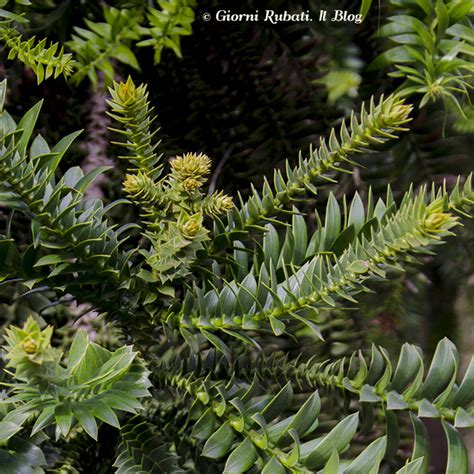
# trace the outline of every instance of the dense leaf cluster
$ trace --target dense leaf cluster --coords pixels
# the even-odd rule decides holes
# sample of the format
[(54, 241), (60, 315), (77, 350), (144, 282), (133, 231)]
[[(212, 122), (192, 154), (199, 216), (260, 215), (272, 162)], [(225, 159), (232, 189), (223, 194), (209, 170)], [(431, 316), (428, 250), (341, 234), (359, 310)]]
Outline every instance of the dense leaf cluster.
[[(111, 83), (115, 74), (114, 62), (119, 61), (137, 70), (140, 69), (135, 53), (131, 48), (132, 44), (140, 47), (149, 46), (153, 48), (155, 63), (160, 62), (163, 48), (171, 48), (180, 57), (180, 40), (182, 36), (190, 35), (194, 16), (193, 9), (196, 5), (194, 0), (178, 0), (168, 1), (160, 0), (155, 7), (139, 1), (127, 8), (119, 9), (105, 5), (103, 9), (104, 22), (94, 22), (88, 19), (84, 19), (86, 27), (76, 26), (70, 40), (58, 50), (58, 42), (48, 46), (45, 38), (38, 41), (34, 36), (26, 40), (17, 26), (28, 24), (28, 19), (11, 11), (0, 9), (0, 39), (7, 49), (9, 59), (17, 58), (33, 70), (39, 83), (53, 75), (57, 77), (62, 74), (77, 83), (87, 77), (97, 85), (99, 71)], [(65, 48), (71, 52), (65, 53)]]
[(383, 37), (388, 37), (396, 46), (392, 47), (375, 59), (369, 67), (376, 68), (394, 64), (396, 69), (391, 75), (405, 80), (400, 87), (402, 94), (406, 96), (416, 93), (423, 95), (419, 105), (423, 106), (430, 101), (434, 101), (441, 97), (445, 100), (452, 100), (463, 113), (462, 108), (456, 97), (459, 93), (469, 95), (469, 90), (472, 86), (473, 65), (470, 59), (474, 50), (474, 41), (471, 22), (468, 16), (474, 5), (472, 1), (440, 1), (425, 0), (414, 3), (393, 1), (398, 10), (380, 30), (379, 34)]
[[(256, 193), (227, 213), (227, 224), (210, 211), (207, 215), (215, 220), (215, 238), (203, 227), (202, 212), (207, 207), (216, 207), (221, 199), (221, 213), (230, 202), (218, 192), (214, 206), (200, 191), (211, 163), (205, 155), (187, 154), (170, 161), (170, 171), (162, 178), (163, 166), (152, 144), (151, 119), (144, 86), (136, 87), (131, 80), (113, 86), (112, 114), (123, 126), (116, 130), (127, 138), (123, 145), (129, 154), (122, 157), (131, 163), (123, 188), (143, 211), (142, 228), (150, 243), (141, 249), (127, 248), (126, 239), (119, 236), (138, 224), (132, 223), (117, 229), (106, 223), (107, 209), (98, 200), (85, 200), (83, 194), (101, 168), (84, 175), (79, 168), (71, 168), (56, 182), (54, 171), (76, 134), (67, 137), (51, 149), (40, 135), (31, 139), (39, 109), (36, 105), (16, 124), (6, 111), (2, 114), (2, 200), (31, 219), (32, 243), (25, 251), (9, 237), (2, 240), (2, 271), (5, 278), (20, 277), (29, 280), (30, 287), (46, 283), (62, 294), (70, 293), (108, 313), (131, 337), (152, 371), (154, 389), (180, 393), (184, 402), (191, 404), (182, 426), (174, 426), (175, 436), (183, 436), (208, 460), (221, 463), (225, 472), (244, 472), (257, 466), (262, 472), (312, 472), (341, 465), (345, 472), (375, 472), (383, 461), (396, 463), (395, 411), (406, 410), (412, 413), (416, 439), (419, 444), (425, 435), (416, 415), (443, 418), (450, 452), (460, 448), (462, 441), (453, 426), (471, 426), (471, 369), (461, 384), (456, 385), (458, 357), (452, 343), (442, 342), (425, 377), (421, 356), (415, 347), (405, 346), (393, 376), (388, 354), (376, 347), (367, 362), (362, 352), (345, 361), (298, 363), (287, 359), (267, 367), (251, 347), (260, 348), (269, 333), (277, 337), (302, 334), (322, 340), (324, 328), (342, 301), (356, 302), (355, 296), (367, 290), (371, 278), (385, 278), (389, 269), (400, 269), (401, 259), (440, 243), (459, 222), (456, 214), (467, 215), (472, 207), (474, 194), (470, 177), (449, 192), (444, 187), (414, 194), (410, 189), (398, 207), (389, 193), (385, 202), (370, 195), (367, 209), (357, 194), (349, 205), (344, 201), (342, 209), (331, 194), (323, 223), (317, 212), (318, 230), (312, 236), (297, 203), (306, 192), (316, 192), (316, 183), (331, 180), (341, 163), (350, 163), (352, 155), (363, 149), (373, 149), (404, 130), (410, 107), (390, 97), (352, 117), (350, 132), (343, 123), (339, 140), (334, 133), (293, 170), (288, 166), (285, 176), (276, 171), (273, 189), (266, 181), (260, 193)], [(137, 399), (149, 395), (148, 373), (128, 345), (111, 352), (89, 341), (80, 331), (72, 342), (65, 362), (58, 351), (50, 346), (51, 328), (41, 331), (31, 318), (22, 329), (12, 328), (7, 331), (6, 359), (14, 370), (7, 402), (12, 407), (1, 420), (3, 442), (15, 446), (24, 427), (34, 420), (31, 436), (47, 433), (53, 424), (56, 438), (81, 428), (93, 438), (99, 437), (97, 420), (119, 428), (120, 422), (115, 410), (135, 412), (141, 405)], [(159, 415), (152, 402), (149, 407), (151, 420), (134, 418), (123, 430), (116, 465), (121, 470), (182, 469), (187, 456), (182, 445), (163, 444), (163, 434), (146, 424)], [(323, 404), (318, 391), (329, 389), (355, 395), (361, 411), (354, 406), (336, 423), (327, 424), (318, 419)], [(367, 404), (375, 404), (387, 420), (387, 433), (374, 439), (364, 450), (345, 460), (344, 452), (358, 432), (369, 432)], [(277, 394), (261, 386), (258, 376), (249, 379), (248, 368), (257, 365), (263, 378), (268, 371), (277, 383), (285, 378), (289, 381)], [(416, 448), (406, 468), (423, 472), (428, 465), (429, 451)], [(239, 367), (216, 376), (235, 355), (240, 353)], [(278, 229), (285, 221), (282, 211), (292, 216), (281, 238)], [(170, 342), (155, 340), (156, 329), (166, 331)], [(96, 291), (98, 283), (113, 296), (112, 301)], [(169, 259), (177, 258), (174, 268), (179, 271), (169, 274)], [(216, 365), (209, 358), (217, 351), (223, 354)], [(462, 463), (462, 457), (448, 463)]]

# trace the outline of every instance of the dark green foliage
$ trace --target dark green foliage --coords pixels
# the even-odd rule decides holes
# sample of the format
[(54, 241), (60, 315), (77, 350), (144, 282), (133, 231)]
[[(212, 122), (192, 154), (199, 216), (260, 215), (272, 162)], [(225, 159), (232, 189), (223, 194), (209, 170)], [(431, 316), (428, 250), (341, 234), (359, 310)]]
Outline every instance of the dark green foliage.
[[(404, 252), (423, 252), (426, 245), (435, 245), (457, 222), (442, 211), (444, 200), (448, 208), (459, 209), (472, 205), (472, 188), (470, 180), (466, 183), (465, 191), (459, 194), (459, 185), (450, 198), (433, 190), (431, 205), (425, 204), (425, 192), (420, 193), (413, 201), (407, 193), (401, 207), (397, 212), (394, 203), (379, 201), (366, 215), (360, 198), (355, 198), (341, 228), (340, 210), (334, 198), (330, 198), (326, 214), (325, 226), (308, 241), (306, 225), (303, 218), (297, 215), (293, 218), (292, 227), (287, 230), (284, 241), (280, 241), (276, 230), (270, 223), (262, 244), (262, 261), (255, 257), (252, 267), (245, 252), (241, 252), (238, 262), (242, 276), (227, 283), (212, 282), (215, 289), (204, 292), (196, 288), (185, 297), (185, 306), (181, 315), (182, 322), (190, 328), (196, 324), (188, 322), (194, 319), (203, 330), (256, 329), (267, 321), (275, 335), (281, 335), (285, 330), (285, 321), (308, 319), (317, 322), (320, 311), (336, 305), (335, 299), (354, 301), (353, 296), (363, 288), (358, 285), (370, 276), (386, 277), (381, 265), (397, 268), (396, 262)], [(333, 261), (328, 255), (338, 256)], [(311, 329), (318, 331), (312, 324)]]
[(19, 431), (30, 416), (34, 413), (36, 420), (30, 434), (34, 435), (52, 424), (56, 424), (56, 437), (67, 436), (76, 423), (93, 438), (97, 439), (98, 430), (96, 419), (116, 427), (120, 426), (115, 410), (133, 412), (142, 407), (137, 398), (148, 396), (149, 384), (146, 371), (141, 363), (134, 361), (136, 355), (129, 346), (122, 347), (113, 353), (94, 343), (90, 343), (85, 333), (79, 331), (71, 344), (66, 367), (61, 367), (61, 354), (50, 346), (52, 326), (40, 332), (38, 325), (32, 319), (28, 319), (24, 327), (8, 329), (6, 335), (7, 367), (14, 367), (17, 383), (9, 384), (13, 393), (5, 402), (11, 404), (17, 404), (16, 408), (8, 412), (0, 422), (0, 442), (4, 443)]
[(159, 473), (179, 473), (184, 472), (179, 466), (175, 454), (168, 451), (169, 447), (165, 440), (156, 435), (153, 427), (145, 420), (135, 417), (126, 425), (121, 429), (121, 443), (118, 447), (117, 458), (113, 466), (117, 468), (117, 473), (141, 473), (145, 472), (154, 474)]
[(401, 95), (406, 96), (416, 93), (422, 94), (420, 107), (439, 98), (452, 100), (463, 113), (456, 96), (459, 92), (468, 95), (472, 82), (473, 65), (469, 58), (473, 54), (474, 40), (472, 33), (472, 25), (468, 15), (474, 6), (473, 1), (435, 1), (431, 0), (412, 2), (395, 0), (396, 14), (380, 29), (379, 34), (383, 37), (387, 37), (396, 45), (375, 59), (369, 67), (376, 68), (394, 64), (397, 70), (390, 75), (404, 80), (400, 87)]
[[(439, 343), (428, 370), (424, 369), (421, 349), (408, 344), (403, 346), (396, 367), (392, 366), (389, 355), (382, 349), (374, 347), (367, 358), (359, 350), (350, 357), (335, 361), (302, 363), (282, 357), (258, 357), (253, 360), (244, 354), (225, 372), (235, 375), (225, 386), (209, 377), (201, 378), (193, 366), (176, 360), (176, 366), (166, 365), (158, 375), (164, 383), (186, 391), (198, 400), (191, 416), (193, 426), (192, 435), (204, 444), (203, 455), (217, 460), (228, 454), (226, 467), (231, 472), (230, 466), (239, 466), (242, 472), (255, 462), (263, 472), (285, 472), (283, 466), (290, 467), (299, 472), (312, 472), (323, 467), (340, 466), (347, 472), (377, 472), (382, 459), (391, 460), (396, 452), (400, 428), (395, 414), (410, 411), (415, 437), (415, 449), (408, 465), (419, 466), (417, 472), (425, 472), (429, 464), (430, 452), (427, 434), (419, 417), (444, 418), (448, 436), (452, 436), (450, 450), (462, 449), (461, 440), (452, 426), (463, 427), (472, 425), (471, 415), (460, 406), (472, 399), (471, 378), (472, 362), (460, 384), (455, 384), (458, 367), (458, 354), (453, 344), (447, 338)], [(361, 417), (354, 414), (328, 426), (322, 421), (318, 422), (322, 403), (328, 395), (334, 397), (337, 392), (358, 401)], [(339, 459), (358, 426), (361, 432), (373, 430), (377, 415), (384, 416), (386, 425), (386, 435), (374, 441), (350, 461)], [(259, 383), (280, 385), (281, 389), (273, 395), (259, 396)], [(312, 395), (298, 402), (292, 386)], [(211, 365), (218, 374), (227, 364), (220, 361)], [(262, 378), (262, 382), (251, 375), (250, 367)], [(287, 410), (293, 414), (289, 417), (277, 416)], [(177, 367), (182, 367), (182, 374), (176, 374)], [(240, 376), (249, 381), (241, 385)], [(465, 463), (462, 457), (455, 462)]]
[[(326, 365), (299, 365), (283, 360), (281, 377), (290, 380), (279, 392), (268, 393), (255, 377), (251, 384), (236, 377), (243, 368), (214, 380), (215, 369), (195, 355), (184, 370), (173, 364), (172, 341), (189, 344), (195, 352), (205, 343), (215, 347), (230, 362), (240, 341), (259, 347), (267, 335), (304, 334), (306, 326), (318, 338), (341, 300), (355, 302), (354, 296), (366, 290), (371, 277), (385, 277), (387, 269), (400, 269), (401, 259), (440, 243), (458, 223), (455, 213), (467, 215), (474, 204), (471, 177), (448, 192), (444, 188), (407, 192), (398, 210), (390, 192), (385, 202), (369, 197), (367, 210), (358, 195), (341, 209), (331, 194), (323, 221), (315, 214), (320, 229), (310, 237), (304, 218), (295, 206), (285, 234), (280, 238), (275, 217), (288, 201), (309, 191), (350, 154), (396, 138), (411, 108), (390, 98), (352, 118), (350, 131), (343, 125), (340, 140), (332, 133), (327, 147), (323, 140), (311, 158), (285, 174), (276, 174), (274, 192), (266, 183), (260, 197), (257, 193), (229, 214), (231, 225), (222, 227), (223, 242), (233, 242), (227, 262), (214, 252), (215, 242), (205, 237), (207, 232), (192, 214), (209, 199), (199, 192), (211, 162), (203, 155), (188, 154), (171, 161), (171, 171), (161, 179), (162, 166), (154, 152), (148, 107), (123, 109), (122, 103), (146, 101), (146, 93), (131, 82), (115, 86), (112, 106), (119, 117), (131, 116), (125, 123), (131, 170), (123, 187), (145, 211), (143, 225), (149, 229), (150, 249), (137, 252), (127, 251), (114, 228), (107, 225), (98, 200), (84, 201), (83, 192), (102, 168), (87, 176), (74, 167), (56, 182), (53, 173), (73, 137), (69, 137), (51, 150), (40, 136), (29, 143), (40, 107), (34, 106), (16, 126), (8, 113), (3, 115), (3, 152), (0, 168), (4, 185), (4, 202), (22, 212), (32, 220), (33, 242), (33, 264), (23, 271), (34, 283), (61, 281), (55, 291), (72, 292), (106, 311), (115, 307), (108, 317), (122, 324), (151, 364), (156, 387), (178, 392), (193, 404), (187, 423), (178, 432), (198, 441), (204, 457), (221, 464), (226, 472), (245, 471), (256, 465), (264, 472), (289, 469), (306, 472), (343, 463), (347, 471), (377, 470), (393, 440), (382, 436), (346, 461), (339, 460), (359, 429), (369, 431), (365, 405), (382, 402), (388, 412), (404, 409), (453, 422), (455, 426), (470, 426), (469, 400), (470, 369), (461, 385), (456, 389), (457, 356), (451, 343), (441, 343), (426, 378), (418, 351), (407, 345), (392, 381), (388, 354), (375, 348), (368, 364), (362, 355)], [(63, 367), (60, 354), (50, 346), (51, 328), (42, 331), (31, 318), (23, 329), (7, 329), (7, 360), (15, 370), (8, 400), (12, 407), (1, 420), (4, 442), (21, 430), (33, 410), (37, 417), (31, 433), (41, 432), (54, 423), (56, 436), (67, 436), (75, 423), (94, 439), (98, 438), (98, 420), (118, 427), (120, 422), (115, 410), (134, 411), (141, 406), (137, 398), (148, 395), (147, 373), (128, 346), (112, 352), (88, 342), (84, 332), (76, 334)], [(182, 454), (173, 443), (164, 444), (145, 419), (134, 419), (122, 430), (116, 468), (136, 472), (163, 472), (180, 468)], [(317, 392), (294, 394), (292, 376), (296, 387), (348, 390), (362, 405), (362, 425), (358, 413), (346, 414), (328, 425), (317, 420), (322, 403)], [(177, 240), (165, 241), (174, 219), (183, 238), (198, 248), (200, 261), (210, 260), (214, 274), (205, 273), (190, 287), (190, 271), (198, 261), (198, 249), (187, 255), (188, 271), (183, 262), (176, 266), (180, 273), (169, 274), (164, 260), (154, 260), (167, 244), (177, 252)], [(26, 258), (11, 239), (4, 239), (3, 268), (6, 277), (17, 273), (13, 260)], [(143, 344), (153, 344), (152, 323), (169, 333), (169, 342), (149, 354)], [(240, 234), (253, 243), (254, 255), (250, 255), (236, 236), (235, 215), (252, 218), (252, 225), (241, 225)], [(119, 299), (109, 302), (92, 295), (93, 284), (102, 280)], [(59, 397), (42, 385), (42, 377), (67, 390)], [(445, 428), (452, 450), (459, 444), (457, 432), (448, 423)], [(130, 293), (135, 295), (132, 321), (124, 322)], [(153, 288), (152, 284), (166, 275), (172, 286)], [(165, 300), (179, 289), (181, 302)], [(159, 358), (160, 351), (170, 351), (170, 357)], [(160, 246), (153, 239), (165, 238)]]
[(335, 129), (331, 131), (328, 141), (321, 139), (319, 148), (313, 151), (310, 147), (309, 157), (305, 159), (300, 155), (299, 165), (292, 169), (286, 161), (286, 177), (279, 171), (274, 171), (273, 186), (266, 179), (260, 195), (254, 190), (248, 201), (240, 212), (236, 211), (232, 216), (228, 225), (229, 230), (240, 229), (244, 230), (265, 220), (271, 220), (277, 212), (289, 202), (310, 193), (317, 194), (316, 184), (326, 181), (331, 182), (330, 172), (345, 171), (345, 166), (355, 164), (354, 155), (367, 151), (371, 147), (383, 145), (386, 141), (396, 138), (398, 133), (405, 131), (404, 125), (411, 120), (407, 117), (411, 109), (394, 97), (383, 99), (377, 104), (372, 100), (368, 111), (363, 104), (359, 120), (353, 112), (350, 121), (350, 133), (344, 121), (337, 136)]
[[(299, 150), (304, 150), (316, 142), (331, 124), (336, 115), (333, 108), (328, 106), (325, 88), (316, 82), (331, 68), (349, 69), (345, 59), (352, 53), (355, 64), (358, 60), (357, 53), (348, 49), (347, 43), (353, 31), (352, 25), (345, 25), (344, 31), (331, 29), (326, 24), (296, 23), (282, 23), (275, 25), (265, 22), (204, 22), (199, 18), (205, 11), (214, 13), (221, 8), (252, 12), (260, 7), (252, 1), (230, 1), (223, 7), (219, 1), (208, 0), (199, 3), (192, 37), (184, 39), (182, 43), (183, 60), (178, 60), (169, 55), (157, 71), (160, 88), (151, 91), (160, 107), (159, 121), (162, 127), (160, 137), (171, 155), (188, 150), (200, 150), (214, 158), (218, 165), (214, 177), (217, 187), (234, 191), (249, 192), (249, 182), (261, 184), (261, 176), (267, 172), (269, 166), (280, 168), (287, 157), (296, 163)], [(322, 6), (308, 1), (292, 2), (293, 11), (310, 11), (315, 18)], [(265, 7), (278, 11), (285, 7), (280, 0), (266, 1)], [(180, 111), (180, 118), (175, 113), (177, 107)], [(144, 76), (151, 73), (144, 68)], [(225, 179), (231, 174), (232, 180)], [(328, 63), (334, 59), (334, 65)]]
[(50, 77), (56, 78), (62, 74), (67, 77), (71, 74), (74, 63), (71, 54), (65, 53), (63, 45), (60, 47), (58, 43), (51, 44), (47, 47), (47, 39), (44, 38), (38, 41), (34, 36), (25, 40), (19, 31), (12, 24), (15, 22), (22, 24), (27, 22), (23, 17), (4, 10), (0, 10), (0, 39), (5, 45), (8, 50), (8, 59), (13, 59), (17, 58), (32, 69), (37, 77), (38, 84)]
[(43, 469), (47, 464), (46, 458), (41, 450), (38, 446), (42, 441), (41, 436), (36, 436), (31, 439), (23, 439), (19, 437), (13, 437), (5, 447), (6, 449), (0, 448), (0, 465), (3, 472), (32, 472), (44, 472)]
[[(18, 59), (33, 70), (39, 83), (52, 76), (57, 77), (62, 74), (66, 77), (71, 76), (72, 82), (79, 83), (87, 76), (95, 85), (98, 81), (98, 72), (102, 73), (109, 82), (113, 80), (115, 73), (115, 61), (119, 61), (137, 70), (140, 70), (135, 53), (129, 48), (133, 45), (153, 47), (155, 63), (159, 63), (164, 48), (171, 48), (180, 57), (180, 37), (191, 34), (191, 25), (194, 19), (195, 0), (183, 0), (163, 1), (158, 2), (157, 8), (142, 2), (127, 8), (119, 9), (108, 6), (104, 3), (103, 12), (103, 22), (94, 22), (86, 18), (84, 27), (76, 26), (70, 40), (58, 50), (58, 42), (46, 47), (47, 39), (37, 41), (34, 36), (25, 41), (15, 24), (29, 23), (25, 18), (10, 11), (0, 10), (0, 39), (8, 50), (8, 59)], [(72, 53), (64, 54), (65, 45)]]

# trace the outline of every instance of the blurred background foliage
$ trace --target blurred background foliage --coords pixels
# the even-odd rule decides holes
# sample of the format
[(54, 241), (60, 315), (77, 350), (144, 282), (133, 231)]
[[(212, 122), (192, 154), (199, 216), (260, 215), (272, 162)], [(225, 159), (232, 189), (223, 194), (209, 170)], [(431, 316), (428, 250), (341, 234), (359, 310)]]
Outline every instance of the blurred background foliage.
[[(394, 68), (369, 69), (368, 65), (387, 49), (387, 40), (378, 35), (378, 28), (397, 10), (399, 2), (374, 2), (364, 23), (283, 23), (202, 21), (202, 14), (220, 9), (248, 12), (263, 8), (261, 2), (249, 0), (200, 0), (197, 7), (191, 35), (181, 36), (179, 56), (172, 48), (164, 49), (157, 65), (156, 49), (143, 47), (132, 49), (139, 68), (122, 59), (112, 58), (113, 77), (124, 80), (130, 73), (136, 82), (145, 82), (149, 85), (151, 103), (156, 109), (160, 152), (166, 159), (188, 151), (204, 152), (214, 159), (210, 190), (223, 189), (230, 195), (240, 191), (244, 197), (251, 192), (249, 184), (262, 184), (262, 176), (288, 159), (297, 162), (299, 152), (314, 144), (371, 95), (387, 93), (398, 88), (404, 79), (388, 75)], [(335, 320), (326, 342), (319, 347), (306, 347), (307, 352), (336, 355), (346, 354), (366, 340), (375, 341), (394, 351), (406, 340), (415, 341), (429, 353), (443, 336), (447, 336), (456, 342), (466, 358), (474, 352), (472, 337), (474, 306), (474, 225), (466, 221), (458, 240), (452, 240), (440, 248), (437, 255), (423, 257), (423, 271), (415, 264), (403, 274), (375, 285), (375, 293), (364, 296), (352, 322)], [(389, 181), (396, 200), (412, 182), (415, 189), (426, 183), (453, 183), (456, 176), (473, 169), (473, 146), (474, 118), (471, 107), (462, 118), (455, 108), (439, 100), (415, 109), (410, 132), (375, 156), (361, 156), (354, 173), (342, 176), (335, 192), (337, 197), (358, 193), (364, 201), (370, 187), (378, 198), (383, 192)], [(50, 143), (77, 129), (86, 129), (72, 147), (64, 166), (81, 165), (86, 168), (109, 163), (117, 151), (109, 142), (109, 120), (105, 114), (107, 71), (98, 71), (95, 85), (87, 78), (75, 84), (62, 78), (45, 80), (39, 86), (34, 73), (20, 62), (7, 60), (8, 50), (1, 51), (0, 75), (9, 80), (8, 109), (19, 117), (42, 97), (45, 101), (38, 130)], [(30, 23), (23, 27), (25, 36), (37, 35), (64, 44), (80, 29), (104, 21), (103, 7), (139, 9), (154, 2), (126, 0), (110, 2), (94, 0), (32, 0), (27, 2), (2, 2), (4, 8), (15, 4), (15, 13), (25, 12)], [(59, 304), (47, 293), (25, 293), (25, 288), (20, 284), (0, 287), (0, 324), (24, 321), (28, 315), (47, 312), (49, 323), (62, 328), (66, 339), (80, 326), (89, 330), (103, 344), (113, 344), (116, 335), (73, 301)], [(316, 18), (320, 9), (334, 10), (334, 2), (266, 0), (264, 8), (276, 10), (307, 11)], [(121, 163), (114, 161), (115, 169), (93, 191), (110, 200), (120, 196)], [(20, 232), (23, 224), (20, 217), (0, 207), (1, 233), (13, 225)], [(316, 202), (308, 200), (308, 208), (324, 212), (327, 196), (322, 192)], [(336, 5), (339, 9), (357, 12), (361, 2), (343, 0)], [(274, 339), (271, 343), (291, 345), (291, 341)], [(118, 223), (125, 216), (116, 214)]]

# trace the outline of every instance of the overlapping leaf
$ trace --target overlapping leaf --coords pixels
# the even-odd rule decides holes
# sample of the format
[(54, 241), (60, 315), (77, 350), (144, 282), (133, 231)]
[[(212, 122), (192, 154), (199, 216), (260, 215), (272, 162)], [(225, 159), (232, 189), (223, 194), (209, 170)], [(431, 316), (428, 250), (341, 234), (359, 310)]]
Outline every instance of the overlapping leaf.
[(331, 174), (335, 171), (348, 171), (349, 166), (354, 164), (354, 155), (374, 148), (396, 138), (398, 134), (406, 130), (405, 126), (410, 121), (409, 114), (412, 108), (395, 97), (391, 96), (387, 98), (382, 97), (378, 103), (372, 98), (368, 109), (363, 103), (359, 118), (353, 113), (350, 119), (350, 132), (343, 121), (338, 136), (333, 128), (327, 141), (322, 139), (317, 150), (310, 149), (308, 158), (300, 157), (298, 165), (292, 169), (287, 161), (284, 175), (280, 170), (275, 170), (272, 185), (266, 178), (261, 193), (254, 189), (250, 198), (229, 214), (227, 226), (218, 223), (215, 230), (216, 235), (214, 245), (219, 248), (228, 242), (239, 239), (243, 232), (257, 227), (266, 221), (271, 221), (282, 209), (288, 203), (307, 193), (317, 194), (316, 185), (333, 181)]
[(179, 317), (180, 325), (188, 330), (200, 329), (208, 339), (209, 331), (237, 331), (242, 336), (241, 330), (271, 330), (276, 336), (285, 333), (287, 324), (298, 322), (306, 324), (318, 334), (318, 317), (320, 310), (335, 307), (338, 299), (354, 301), (354, 295), (364, 290), (363, 283), (371, 276), (385, 277), (386, 270), (391, 268), (400, 269), (399, 260), (408, 254), (429, 252), (429, 247), (440, 243), (457, 223), (456, 212), (468, 213), (473, 204), (472, 182), (470, 177), (462, 187), (460, 182), (449, 196), (444, 189), (432, 190), (429, 203), (424, 189), (416, 197), (409, 191), (397, 211), (390, 195), (386, 203), (380, 201), (366, 213), (359, 198), (355, 197), (342, 224), (339, 208), (333, 199), (329, 199), (325, 223), (308, 242), (306, 226), (301, 216), (295, 215), (291, 227), (286, 234), (285, 240), (281, 242), (275, 228), (269, 224), (262, 246), (262, 256), (251, 261), (245, 251), (235, 250), (241, 273), (241, 281), (222, 282), (218, 277), (211, 281), (211, 289), (193, 288), (185, 297), (182, 312), (178, 315), (168, 315), (170, 322)]
[(377, 57), (371, 64), (370, 68), (376, 68), (394, 65), (397, 70), (390, 75), (404, 79), (399, 91), (404, 97), (416, 93), (423, 95), (420, 105), (442, 98), (450, 100), (457, 106), (461, 115), (465, 115), (456, 96), (460, 93), (467, 95), (472, 82), (473, 65), (471, 59), (474, 49), (474, 38), (472, 34), (472, 0), (464, 0), (457, 2), (445, 0), (425, 0), (420, 2), (392, 1), (396, 14), (389, 17), (387, 22), (378, 33), (383, 37), (388, 37), (395, 45)]
[(8, 385), (12, 391), (11, 395), (2, 402), (15, 406), (0, 422), (0, 442), (5, 442), (22, 429), (32, 414), (35, 420), (31, 433), (33, 435), (53, 424), (56, 428), (56, 437), (67, 436), (73, 427), (77, 425), (93, 438), (97, 440), (98, 430), (98, 422), (103, 422), (118, 428), (120, 423), (116, 413), (120, 411), (135, 413), (142, 407), (139, 399), (150, 395), (148, 390), (151, 384), (148, 379), (148, 372), (130, 346), (124, 346), (112, 352), (90, 341), (84, 332), (79, 331), (74, 339), (70, 349), (65, 367), (59, 365), (55, 359), (38, 363), (37, 369), (29, 375)]

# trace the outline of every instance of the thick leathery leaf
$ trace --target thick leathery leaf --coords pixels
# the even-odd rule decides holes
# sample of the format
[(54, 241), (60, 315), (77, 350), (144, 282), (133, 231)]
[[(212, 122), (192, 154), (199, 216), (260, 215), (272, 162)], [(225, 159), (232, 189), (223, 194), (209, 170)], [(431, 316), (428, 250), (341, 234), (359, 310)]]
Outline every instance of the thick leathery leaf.
[(448, 447), (448, 457), (446, 469), (446, 474), (468, 474), (468, 458), (467, 451), (462, 438), (458, 431), (449, 424), (443, 420), (442, 423), (446, 436)]
[(31, 435), (34, 435), (47, 426), (54, 420), (55, 416), (55, 406), (49, 406), (44, 409), (38, 417), (32, 429)]
[(318, 467), (322, 467), (329, 458), (334, 448), (340, 453), (348, 445), (357, 431), (358, 423), (358, 412), (347, 417), (340, 422), (328, 433), (324, 436), (315, 440), (305, 443), (301, 445), (301, 457), (308, 468), (313, 469)]
[(55, 409), (55, 421), (63, 436), (67, 436), (71, 428), (73, 417), (72, 411), (70, 406), (64, 403), (63, 404), (57, 405)]
[(427, 430), (425, 426), (419, 419), (416, 415), (410, 413), (411, 420), (412, 420), (414, 444), (413, 448), (412, 461), (420, 458), (424, 459), (420, 467), (420, 473), (427, 473), (429, 468), (430, 462), (430, 445), (429, 438)]
[(267, 464), (266, 464), (262, 470), (261, 474), (286, 474), (286, 470), (280, 462), (274, 457), (273, 456)]
[(392, 382), (391, 388), (397, 392), (401, 393), (407, 385), (411, 382), (418, 372), (422, 363), (422, 359), (418, 348), (410, 344), (403, 344), (402, 349)]
[(407, 462), (407, 464), (398, 470), (396, 474), (420, 474), (426, 471), (421, 470), (423, 469), (423, 465), (424, 459), (422, 458), (417, 458), (417, 459)]
[(238, 445), (229, 456), (224, 469), (224, 473), (228, 474), (241, 473), (245, 472), (251, 468), (258, 457), (257, 451), (254, 445), (251, 440), (247, 438)]
[(396, 414), (392, 411), (387, 410), (385, 413), (386, 423), (386, 429), (387, 445), (385, 454), (384, 459), (390, 461), (395, 458), (399, 447), (400, 438), (398, 418)]
[(348, 226), (353, 225), (356, 231), (356, 235), (361, 230), (365, 222), (365, 214), (364, 205), (360, 196), (358, 192), (356, 192), (352, 201), (349, 213)]
[(445, 338), (438, 343), (438, 344), (430, 367), (425, 381), (421, 389), (421, 396), (432, 400), (447, 386), (457, 369), (458, 360), (458, 356), (456, 348), (453, 343), (446, 338)]
[(460, 406), (466, 406), (474, 400), (474, 357), (472, 357), (468, 367), (461, 383), (458, 390), (455, 395), (453, 400), (453, 404), (455, 407)]
[(223, 457), (230, 449), (232, 445), (234, 437), (234, 432), (229, 423), (230, 422), (225, 422), (207, 441), (204, 446), (202, 453), (202, 457), (203, 456), (213, 459), (219, 459)]
[(295, 429), (299, 436), (303, 436), (308, 430), (319, 413), (321, 405), (319, 394), (315, 391), (302, 406), (298, 411), (288, 427), (288, 429)]
[(387, 439), (385, 436), (374, 441), (357, 456), (349, 465), (345, 471), (345, 474), (356, 474), (364, 472), (370, 472), (373, 470), (378, 471), (381, 462), (385, 454), (387, 443)]
[(47, 465), (46, 459), (41, 449), (35, 444), (29, 440), (23, 439), (19, 437), (15, 437), (9, 441), (8, 445), (4, 447), (0, 447), (0, 472), (7, 474), (11, 473), (20, 474), (32, 474), (41, 473), (45, 472), (41, 468)]
[(78, 404), (73, 407), (73, 412), (77, 419), (80, 425), (85, 431), (90, 436), (95, 440), (97, 440), (98, 433), (98, 429), (96, 421), (93, 415), (83, 406)]
[(0, 422), (0, 442), (5, 442), (21, 430), (22, 426), (7, 420), (3, 420), (1, 421)]
[(474, 415), (469, 414), (467, 411), (459, 407), (456, 411), (455, 418), (454, 426), (457, 428), (470, 428), (474, 427)]
[(287, 383), (271, 400), (261, 413), (268, 422), (274, 419), (279, 415), (286, 410), (286, 409), (290, 404), (293, 398), (293, 391), (291, 383)]
[(211, 435), (213, 433), (216, 422), (216, 416), (211, 406), (203, 414), (198, 420), (193, 427), (192, 434), (193, 437), (202, 440), (208, 439)]
[(120, 428), (120, 423), (116, 414), (107, 404), (100, 400), (93, 399), (86, 402), (87, 409), (98, 419), (116, 428)]
[(340, 233), (341, 223), (341, 215), (339, 205), (335, 196), (331, 193), (328, 199), (328, 205), (327, 203), (325, 222), (326, 236), (325, 248), (329, 248)]
[(339, 456), (337, 450), (333, 450), (333, 451), (322, 472), (322, 474), (338, 474), (339, 472), (339, 467), (340, 465), (339, 460)]
[(26, 153), (26, 149), (30, 140), (32, 133), (40, 112), (42, 105), (43, 101), (40, 101), (31, 108), (23, 117), (18, 124), (18, 129), (23, 130), (18, 146), (18, 151), (22, 157)]

